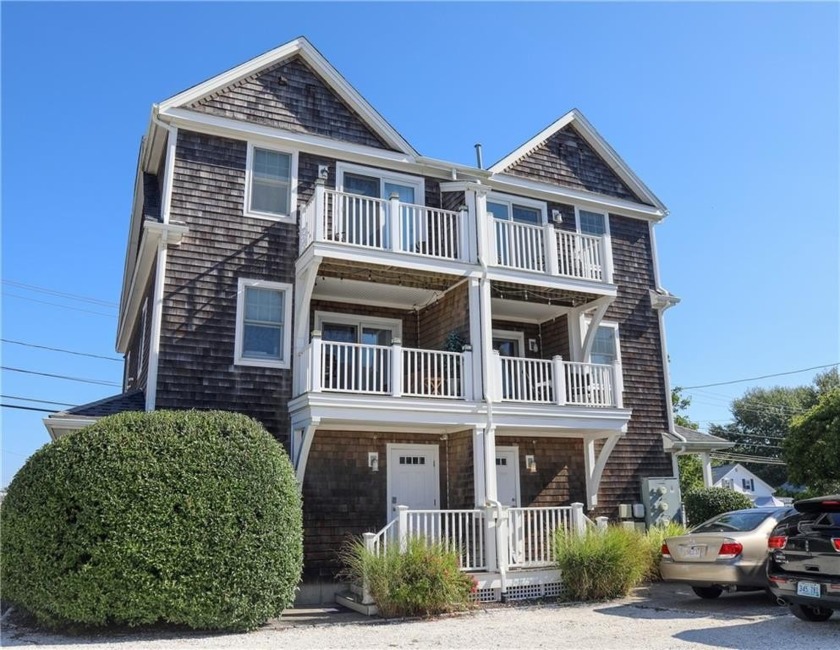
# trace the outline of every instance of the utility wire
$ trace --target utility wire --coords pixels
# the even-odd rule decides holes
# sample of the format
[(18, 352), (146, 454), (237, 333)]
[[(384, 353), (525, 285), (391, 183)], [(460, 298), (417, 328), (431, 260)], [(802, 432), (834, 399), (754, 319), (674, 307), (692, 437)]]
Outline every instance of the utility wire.
[(3, 284), (18, 288), (60, 297), (79, 301), (110, 308), (117, 309), (117, 304), (112, 302), (71, 293), (68, 293), (11, 280), (3, 279)]
[(104, 380), (92, 379), (87, 379), (69, 376), (47, 373), (40, 372), (4, 366), (0, 366), (0, 369), (12, 372), (16, 372), (62, 379), (67, 380), (93, 384), (120, 387), (121, 384)]
[(9, 298), (13, 298), (27, 301), (66, 309), (103, 316), (110, 318), (115, 318), (115, 315), (102, 312), (94, 311), (47, 301), (6, 293), (4, 291), (4, 295)]
[(112, 361), (121, 362), (123, 359), (107, 356), (69, 350), (61, 348), (55, 348), (41, 345), (33, 344), (15, 340), (0, 338), (2, 342), (34, 348), (47, 350), (88, 357)]
[(24, 406), (4, 404), (0, 404), (0, 407), (5, 408), (17, 409), (21, 410), (32, 411), (47, 413), (53, 413), (56, 411), (51, 409), (46, 409)]
[(837, 367), (840, 363), (832, 363), (813, 367), (778, 373), (748, 378), (734, 380), (693, 386), (680, 386), (679, 388), (686, 390), (712, 387), (752, 381), (769, 378), (795, 374), (821, 369), (833, 367)]
[(9, 395), (4, 395), (0, 394), (0, 398), (17, 400), (38, 403), (50, 404), (62, 406), (75, 406), (75, 404), (58, 402), (46, 400), (32, 398), (28, 398)]

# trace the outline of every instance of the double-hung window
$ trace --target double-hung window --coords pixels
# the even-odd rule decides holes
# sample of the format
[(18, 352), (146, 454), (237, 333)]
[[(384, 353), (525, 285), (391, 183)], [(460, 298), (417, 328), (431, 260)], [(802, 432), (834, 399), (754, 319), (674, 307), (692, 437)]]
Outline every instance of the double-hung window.
[(578, 225), (579, 233), (599, 236), (607, 234), (607, 222), (605, 213), (594, 212), (582, 209), (578, 209), (577, 213)]
[(294, 194), (293, 187), (295, 156), (290, 153), (265, 148), (250, 144), (248, 150), (247, 173), (248, 184), (246, 196), (246, 215), (279, 220), (289, 220), (293, 218), (292, 210)]
[(290, 284), (256, 280), (240, 279), (238, 289), (236, 330), (235, 341), (235, 362), (240, 365), (249, 365), (285, 368), (290, 368), (290, 319), (292, 288)]

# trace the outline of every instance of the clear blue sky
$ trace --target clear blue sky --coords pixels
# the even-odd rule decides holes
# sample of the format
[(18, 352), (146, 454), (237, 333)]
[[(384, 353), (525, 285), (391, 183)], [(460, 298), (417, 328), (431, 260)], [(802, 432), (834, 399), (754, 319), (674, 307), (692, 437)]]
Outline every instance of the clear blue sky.
[[(840, 361), (838, 349), (838, 114), (838, 4), (348, 4), (22, 4), (2, 3), (2, 335), (5, 339), (114, 357), (116, 309), (8, 284), (12, 282), (118, 303), (138, 145), (152, 104), (299, 35), (305, 35), (422, 154), (472, 164), (474, 143), (482, 142), (488, 164), (503, 156), (572, 107), (578, 107), (671, 210), (657, 230), (662, 283), (684, 301), (666, 316), (673, 383), (690, 386), (815, 366)], [(120, 383), (122, 364), (4, 343), (3, 366)], [(118, 388), (3, 371), (1, 394), (78, 404), (119, 392)], [(3, 486), (33, 451), (49, 440), (39, 413), (2, 408)], [(691, 416), (705, 424), (728, 420), (727, 402), (751, 385), (808, 383), (814, 372), (693, 392)], [(3, 397), (3, 403), (40, 406)]]

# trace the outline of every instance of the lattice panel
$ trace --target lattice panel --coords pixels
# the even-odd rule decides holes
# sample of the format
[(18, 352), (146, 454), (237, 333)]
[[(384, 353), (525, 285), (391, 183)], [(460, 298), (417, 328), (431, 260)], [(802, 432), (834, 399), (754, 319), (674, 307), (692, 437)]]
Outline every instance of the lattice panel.
[(501, 590), (497, 588), (482, 588), (484, 589), (479, 589), (472, 595), (472, 599), (477, 602), (485, 603), (498, 602), (501, 600)]

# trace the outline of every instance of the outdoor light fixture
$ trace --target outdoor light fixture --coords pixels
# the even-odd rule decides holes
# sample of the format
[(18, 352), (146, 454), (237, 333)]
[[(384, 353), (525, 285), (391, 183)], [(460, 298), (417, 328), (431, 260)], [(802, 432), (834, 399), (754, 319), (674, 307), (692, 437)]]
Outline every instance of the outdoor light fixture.
[(368, 466), (372, 472), (378, 472), (378, 452), (368, 452)]
[(527, 470), (532, 473), (537, 473), (537, 468), (535, 459), (535, 455), (531, 454), (527, 454), (525, 457), (525, 465)]

